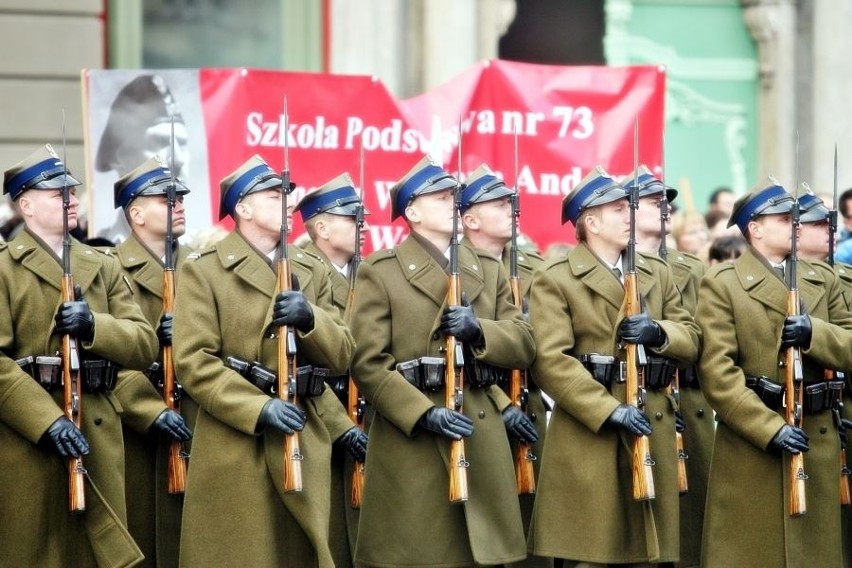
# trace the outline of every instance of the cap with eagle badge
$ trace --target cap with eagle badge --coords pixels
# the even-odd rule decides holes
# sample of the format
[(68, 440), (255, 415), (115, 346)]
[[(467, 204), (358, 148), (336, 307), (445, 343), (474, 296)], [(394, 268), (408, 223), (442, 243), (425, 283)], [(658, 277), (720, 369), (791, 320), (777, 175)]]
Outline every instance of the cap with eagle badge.
[[(172, 182), (172, 174), (168, 166), (160, 156), (150, 158), (130, 172), (121, 177), (114, 185), (114, 208), (126, 208), (136, 197), (145, 196), (162, 195), (166, 194)], [(176, 195), (185, 195), (190, 191), (181, 181), (175, 178)]]
[(64, 187), (75, 187), (82, 184), (70, 174), (65, 165), (50, 145), (46, 144), (4, 172), (3, 192), (9, 195), (14, 202), (24, 191), (32, 189), (43, 190), (60, 189)]
[(392, 221), (404, 214), (406, 208), (412, 200), (419, 196), (452, 188), (457, 184), (457, 180), (434, 161), (430, 156), (426, 155), (402, 178), (390, 189), (391, 211), (391, 217)]

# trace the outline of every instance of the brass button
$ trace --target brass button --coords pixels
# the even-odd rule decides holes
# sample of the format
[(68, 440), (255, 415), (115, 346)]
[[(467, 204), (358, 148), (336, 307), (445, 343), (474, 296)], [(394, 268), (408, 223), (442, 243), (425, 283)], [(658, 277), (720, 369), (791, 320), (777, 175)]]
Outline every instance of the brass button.
[(432, 338), (433, 340), (437, 340), (440, 339), (440, 335), (437, 331), (433, 333)]
[(484, 419), (485, 417), (485, 412), (481, 410), (482, 411), (479, 411), (478, 415), (480, 419)]
[(94, 424), (98, 426), (102, 424), (103, 421), (102, 418), (98, 417), (99, 418), (95, 418), (94, 423)]
[(699, 417), (703, 417), (705, 413), (704, 409), (703, 408), (699, 408), (696, 412), (696, 416)]
[(820, 426), (820, 432), (821, 434), (825, 434), (827, 432), (827, 428), (826, 426), (822, 426), (821, 428)]
[(536, 413), (532, 412), (534, 413), (530, 413), (530, 418), (533, 422), (537, 421), (537, 417)]
[(661, 420), (663, 416), (662, 412), (657, 412), (655, 415), (655, 416), (657, 420)]

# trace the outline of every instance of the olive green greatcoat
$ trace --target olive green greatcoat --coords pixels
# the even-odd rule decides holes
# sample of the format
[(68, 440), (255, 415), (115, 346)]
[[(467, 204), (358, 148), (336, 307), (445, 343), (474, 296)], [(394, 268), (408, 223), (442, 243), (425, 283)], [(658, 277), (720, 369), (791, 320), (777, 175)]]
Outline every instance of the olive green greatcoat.
[[(228, 355), (277, 369), (277, 329), (271, 326), (277, 275), (268, 262), (235, 231), (209, 250), (191, 255), (182, 268), (177, 288), (174, 339), (175, 367), (187, 391), (199, 406), (184, 504), (180, 559), (181, 566), (324, 566), (334, 565), (328, 548), (331, 442), (344, 432), (348, 421), (337, 398), (327, 388), (322, 395), (299, 403), (308, 416), (304, 430), (299, 434), (302, 460), (303, 492), (283, 493), (283, 434), (268, 430), (262, 435), (256, 435), (258, 416), (269, 397), (223, 363)], [(293, 273), (297, 275), (302, 291), (312, 304), (315, 326), (309, 333), (297, 333), (300, 362), (325, 366), (334, 374), (344, 373), (353, 350), (352, 338), (331, 302), (327, 270), (312, 257), (292, 245), (289, 252)]]
[[(178, 565), (181, 519), (183, 496), (168, 494), (168, 451), (172, 440), (149, 430), (154, 421), (166, 408), (161, 395), (142, 371), (122, 371), (122, 380), (115, 392), (124, 409), (122, 419), (125, 444), (125, 473), (127, 489), (128, 528), (147, 558), (143, 566), (169, 567)], [(129, 237), (115, 249), (115, 254), (129, 277), (133, 296), (151, 327), (157, 329), (163, 311), (164, 265), (132, 232)], [(189, 428), (193, 428), (197, 407), (188, 395), (183, 396), (180, 410)], [(177, 270), (190, 252), (187, 247), (179, 247), (175, 256)], [(190, 451), (190, 445), (186, 442), (185, 449)], [(157, 360), (162, 366), (162, 356)]]
[[(542, 389), (554, 399), (556, 405), (550, 420), (529, 540), (530, 551), (536, 554), (596, 563), (674, 562), (679, 558), (679, 508), (676, 473), (674, 408), (670, 399), (661, 391), (648, 391), (644, 410), (652, 422), (653, 434), (649, 436), (656, 496), (652, 501), (637, 502), (632, 499), (631, 455), (632, 435), (605, 423), (615, 408), (626, 400), (624, 383), (614, 384), (611, 393), (591, 376), (576, 357), (590, 353), (612, 355), (624, 361), (625, 351), (618, 346), (617, 327), (624, 317), (624, 288), (615, 275), (582, 242), (565, 257), (549, 262), (533, 277), (530, 311), (538, 354), (533, 370)], [(661, 325), (668, 339), (663, 348), (651, 350), (686, 367), (698, 357), (698, 328), (681, 304), (671, 271), (657, 256), (635, 255), (639, 289), (650, 315)]]
[[(505, 563), (525, 558), (523, 533), (511, 455), (501, 412), (511, 403), (497, 385), (482, 389), (464, 388), (464, 413), (474, 421), (474, 434), (465, 440), (469, 499), (465, 504), (450, 504), (448, 497), (449, 484), (448, 469), (449, 439), (418, 430), (418, 420), (433, 406), (444, 405), (444, 392), (424, 393), (406, 381), (394, 365), (423, 356), (443, 356), (444, 336), (438, 331), (448, 289), (448, 274), (411, 235), (394, 250), (375, 252), (359, 267), (351, 325), (357, 346), (353, 366), (356, 381), (376, 411), (370, 430), (364, 492), (356, 553), (357, 566), (462, 566)], [(460, 285), (478, 316), (485, 337), (485, 347), (472, 349), (478, 359), (499, 367), (529, 366), (535, 353), (528, 324), (512, 303), (507, 276), (496, 259), (478, 255), (470, 248), (459, 246)]]
[[(684, 447), (688, 457), (686, 461), (688, 492), (680, 497), (680, 536), (681, 542), (679, 568), (699, 566), (703, 528), (703, 520), (711, 453), (715, 434), (715, 427), (712, 410), (706, 400), (700, 388), (687, 388), (681, 374), (679, 406), (686, 424), (686, 429), (683, 433)], [(670, 250), (667, 259), (672, 271), (684, 307), (690, 314), (694, 314), (697, 304), (699, 284), (707, 268), (703, 261), (691, 254)]]
[[(0, 405), (0, 461), (5, 464), (0, 473), (0, 566), (80, 567), (93, 566), (132, 566), (143, 558), (126, 529), (124, 462), (120, 415), (122, 408), (114, 394), (82, 394), (81, 428), (92, 450), (82, 461), (88, 472), (86, 487), (87, 512), (80, 516), (69, 515), (66, 461), (53, 452), (35, 446), (50, 424), (63, 415), (61, 389), (51, 395), (15, 364), (15, 360), (26, 356), (53, 355), (60, 349), (61, 336), (54, 334), (54, 316), (60, 303), (61, 266), (54, 255), (26, 229), (0, 253)], [(157, 338), (131, 297), (131, 291), (115, 258), (73, 240), (71, 248), (71, 266), (74, 283), (79, 286), (95, 317), (95, 334), (92, 342), (81, 342), (81, 348), (97, 357), (106, 358), (126, 368), (144, 369), (156, 358)]]
[[(332, 447), (331, 468), (331, 487), (330, 534), (329, 543), (336, 568), (344, 568), (351, 566), (357, 534), (359, 510), (351, 508), (351, 478), (354, 461), (347, 450), (336, 444)], [(313, 254), (320, 259), (328, 270), (331, 287), (332, 302), (342, 315), (346, 311), (350, 288), (348, 279), (334, 267), (330, 259), (311, 241), (303, 248), (307, 252)]]
[[(842, 297), (848, 310), (852, 312), (852, 266), (844, 264), (835, 264), (834, 269), (838, 277)], [(843, 519), (842, 529), (843, 539), (844, 566), (852, 566), (852, 507), (843, 507), (842, 511)], [(844, 390), (843, 413), (846, 419), (852, 420), (852, 373), (852, 369), (848, 369), (846, 373), (847, 388)], [(847, 445), (847, 468), (852, 469), (852, 447)], [(852, 433), (847, 431), (847, 436)], [(849, 482), (852, 483), (852, 477)]]
[[(546, 416), (546, 406), (540, 390), (530, 370), (527, 377), (528, 393), (527, 414), (535, 425), (540, 438), (532, 447), (533, 454), (538, 458), (532, 463), (536, 481), (540, 473), (541, 459), (544, 446), (547, 425)], [(518, 250), (518, 272), (521, 296), (528, 301), (534, 272), (545, 263), (544, 259), (533, 251)], [(521, 510), (524, 534), (528, 535), (535, 498), (535, 494), (519, 495), (519, 502)], [(513, 563), (513, 566), (531, 568), (552, 566), (552, 559), (529, 555), (524, 561)], [(510, 245), (503, 250), (502, 262), (507, 274), (511, 271)], [(510, 443), (514, 460), (517, 450), (517, 441), (510, 436)], [(505, 391), (509, 394), (507, 383)]]
[[(786, 313), (786, 286), (751, 248), (733, 263), (712, 267), (702, 281), (696, 318), (703, 331), (704, 346), (700, 362), (702, 389), (717, 414), (718, 423), (711, 465), (705, 517), (702, 565), (708, 567), (841, 566), (841, 514), (838, 496), (838, 463), (839, 441), (830, 412), (803, 416), (803, 427), (809, 438), (810, 449), (805, 455), (807, 515), (793, 518), (788, 513), (788, 459), (779, 452), (767, 450), (773, 437), (785, 423), (783, 409), (771, 410), (745, 384), (745, 375), (763, 376), (783, 386), (785, 369), (781, 367), (781, 332)], [(823, 368), (852, 368), (851, 335), (839, 326), (849, 328), (848, 313), (835, 282), (827, 279), (807, 263), (799, 261), (797, 280), (800, 298), (811, 318), (813, 331), (810, 347), (803, 350), (803, 367), (805, 383), (823, 380)]]

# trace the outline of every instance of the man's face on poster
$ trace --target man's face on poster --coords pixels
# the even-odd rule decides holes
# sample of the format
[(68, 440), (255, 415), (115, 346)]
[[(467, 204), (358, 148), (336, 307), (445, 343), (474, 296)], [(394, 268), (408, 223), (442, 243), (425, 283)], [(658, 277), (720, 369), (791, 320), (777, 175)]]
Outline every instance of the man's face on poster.
[[(130, 138), (124, 139), (121, 149), (116, 152), (117, 164), (116, 170), (121, 173), (130, 171), (144, 161), (156, 155), (164, 159), (167, 165), (171, 166), (171, 123), (167, 121), (156, 123), (145, 129), (140, 140)], [(175, 122), (174, 127), (175, 144), (174, 155), (174, 175), (180, 178), (187, 179), (189, 172), (188, 134), (186, 126), (183, 122)]]

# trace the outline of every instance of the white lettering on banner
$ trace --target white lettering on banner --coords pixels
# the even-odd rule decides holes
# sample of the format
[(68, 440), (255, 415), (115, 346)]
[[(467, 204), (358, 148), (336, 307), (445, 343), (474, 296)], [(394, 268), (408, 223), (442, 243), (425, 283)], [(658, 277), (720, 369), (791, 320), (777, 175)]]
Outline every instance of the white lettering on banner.
[(523, 113), (519, 111), (502, 111), (502, 134), (512, 134), (517, 131), (519, 135), (534, 136), (538, 135), (537, 127), (538, 123), (544, 121), (545, 117), (544, 113), (538, 112), (529, 112)]
[(374, 188), (377, 202), (378, 202), (380, 210), (384, 211), (388, 208), (390, 201), (390, 188), (396, 183), (392, 181), (374, 181)]
[(404, 228), (392, 225), (375, 225), (371, 224), (369, 228), (372, 245), (372, 250), (376, 251), (385, 249), (392, 248), (402, 241), (404, 234)]
[(286, 133), (284, 115), (280, 115), (277, 122), (268, 122), (264, 120), (264, 115), (259, 112), (253, 112), (248, 114), (246, 121), (246, 129), (247, 133), (246, 142), (247, 146), (284, 147), (284, 136), (288, 135), (288, 140), (290, 148), (335, 149), (339, 148), (339, 127), (335, 125), (327, 125), (325, 117), (321, 115), (314, 116), (314, 123), (304, 123), (300, 124), (292, 122), (286, 125)]
[(582, 180), (582, 169), (576, 166), (571, 168), (571, 172), (563, 175), (554, 173), (544, 172), (539, 173), (537, 177), (526, 164), (519, 172), (517, 184), (518, 188), (529, 194), (552, 195), (565, 195)]
[(403, 121), (399, 119), (392, 119), (390, 125), (382, 128), (375, 126), (366, 126), (360, 117), (348, 117), (346, 122), (345, 139), (345, 149), (351, 149), (355, 148), (359, 139), (363, 145), (364, 149), (368, 151), (380, 150), (385, 151), (401, 151), (407, 153), (427, 153), (430, 145), (429, 141), (416, 129), (409, 128), (403, 129)]
[(587, 139), (593, 134), (594, 130), (593, 114), (590, 108), (586, 106), (573, 107), (571, 106), (553, 106), (553, 116), (561, 120), (558, 136), (561, 138), (568, 136), (578, 139)]

